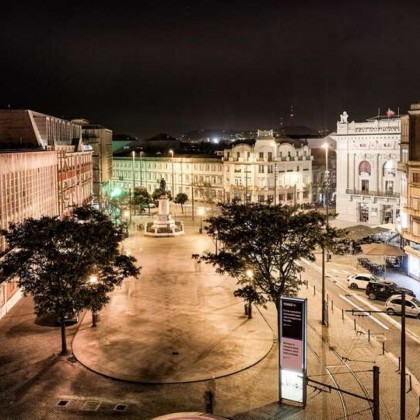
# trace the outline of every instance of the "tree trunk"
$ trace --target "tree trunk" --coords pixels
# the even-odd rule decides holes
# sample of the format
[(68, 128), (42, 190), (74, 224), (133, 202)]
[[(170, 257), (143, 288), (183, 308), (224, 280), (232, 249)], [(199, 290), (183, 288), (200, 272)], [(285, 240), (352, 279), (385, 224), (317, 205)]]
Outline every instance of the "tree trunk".
[(92, 327), (96, 327), (96, 324), (97, 316), (96, 312), (92, 311)]
[(252, 319), (252, 303), (250, 300), (248, 303), (248, 319)]
[(66, 328), (64, 318), (64, 316), (61, 316), (60, 322), (61, 336), (61, 340), (62, 348), (61, 355), (67, 355), (68, 353), (67, 345), (66, 340)]

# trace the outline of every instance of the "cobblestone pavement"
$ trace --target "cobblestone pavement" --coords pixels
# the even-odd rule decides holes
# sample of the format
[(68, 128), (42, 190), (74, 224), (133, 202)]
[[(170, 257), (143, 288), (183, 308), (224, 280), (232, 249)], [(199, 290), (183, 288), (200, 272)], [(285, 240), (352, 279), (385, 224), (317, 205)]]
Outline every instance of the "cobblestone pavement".
[[(213, 410), (214, 414), (233, 419), (363, 419), (370, 418), (369, 404), (356, 398), (342, 395), (335, 391), (326, 392), (309, 386), (306, 410), (278, 405), (277, 366), (278, 357), (276, 343), (266, 357), (256, 364), (237, 373), (213, 380), (176, 384), (139, 384), (113, 380), (89, 370), (70, 356), (66, 357), (59, 356), (60, 346), (60, 330), (44, 321), (35, 321), (31, 299), (23, 298), (7, 316), (0, 321), (0, 417), (7, 419), (53, 419), (100, 418), (149, 419), (172, 412), (206, 412), (206, 391), (212, 390), (215, 396)], [(322, 327), (319, 321), (320, 297), (318, 292), (312, 293), (312, 284), (318, 281), (315, 273), (308, 270), (309, 287), (302, 290), (301, 296), (308, 299), (309, 316), (308, 335), (308, 377), (324, 383), (337, 386), (361, 395), (372, 395), (372, 368), (374, 364), (380, 367), (381, 419), (395, 419), (399, 417), (399, 376), (394, 358), (389, 354), (382, 355), (381, 344), (372, 339), (369, 343), (365, 334), (358, 334), (354, 329), (352, 320), (346, 316), (342, 320), (340, 307), (336, 306), (330, 316), (330, 328)], [(416, 418), (418, 397), (414, 390), (407, 393), (407, 418)], [(276, 317), (273, 307), (261, 312), (275, 331)], [(196, 232), (197, 225), (187, 224), (187, 234), (195, 237), (198, 242), (206, 240)], [(69, 328), (69, 344), (73, 339), (78, 326)], [(137, 238), (140, 250), (144, 243), (142, 236)], [(337, 260), (335, 267), (341, 267)]]

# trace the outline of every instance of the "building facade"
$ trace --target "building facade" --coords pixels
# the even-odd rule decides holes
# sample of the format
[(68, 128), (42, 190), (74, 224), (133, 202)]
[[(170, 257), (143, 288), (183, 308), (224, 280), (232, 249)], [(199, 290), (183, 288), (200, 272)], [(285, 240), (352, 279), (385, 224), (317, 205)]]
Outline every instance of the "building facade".
[[(26, 110), (0, 110), (0, 227), (6, 229), (10, 223), (20, 223), (29, 218), (39, 218), (43, 216), (55, 216), (68, 214), (74, 207), (90, 202), (92, 194), (92, 152), (83, 149), (80, 126), (76, 126), (69, 122), (32, 111)], [(0, 272), (0, 319), (22, 297), (14, 280), (4, 278)], [(8, 250), (4, 237), (0, 237), (0, 256)]]
[(375, 225), (394, 223), (399, 216), (400, 208), (400, 183), (397, 165), (400, 156), (401, 122), (400, 117), (389, 110), (386, 116), (380, 116), (369, 119), (365, 122), (348, 122), (348, 114), (344, 112), (337, 123), (337, 132), (331, 136), (336, 142), (337, 169), (336, 210), (340, 219), (356, 223), (364, 223)]
[(312, 202), (311, 188), (312, 184), (312, 158), (310, 149), (307, 145), (299, 141), (275, 138), (272, 130), (265, 131), (258, 130), (255, 144), (240, 143), (224, 151), (223, 166), (223, 178), (226, 200), (239, 199), (245, 202), (270, 202), (274, 204), (308, 204)]
[(401, 180), (401, 212), (396, 227), (402, 238), (404, 249), (407, 254), (407, 272), (412, 277), (420, 281), (420, 104), (411, 104), (408, 114), (401, 118), (401, 146), (400, 161), (398, 165), (398, 169)]
[(240, 143), (224, 151), (222, 156), (176, 155), (173, 151), (169, 151), (167, 156), (151, 157), (142, 152), (138, 154), (133, 152), (130, 157), (113, 157), (113, 186), (120, 186), (128, 195), (136, 187), (143, 186), (152, 194), (158, 187), (161, 179), (165, 179), (167, 187), (174, 197), (179, 193), (185, 193), (190, 199), (219, 202), (229, 202), (236, 198), (250, 202), (270, 202), (282, 204), (303, 203), (311, 203), (312, 157), (308, 146), (299, 143), (298, 148), (291, 139), (285, 140), (275, 139), (272, 131), (259, 131), (257, 140), (251, 144)]
[(158, 188), (162, 177), (166, 182), (166, 188), (171, 191), (174, 197), (179, 193), (186, 193), (191, 199), (194, 194), (196, 199), (202, 199), (205, 194), (204, 189), (211, 189), (214, 193), (214, 197), (215, 201), (223, 201), (223, 164), (221, 158), (216, 156), (212, 157), (207, 156), (203, 157), (183, 155), (179, 156), (172, 153), (167, 156), (148, 156), (143, 153), (137, 154), (133, 152), (131, 157), (115, 157), (113, 160), (113, 186), (120, 186), (129, 196), (135, 187), (144, 187), (151, 194)]
[(92, 149), (93, 181), (93, 195), (92, 199), (95, 204), (100, 204), (103, 200), (104, 193), (109, 187), (110, 182), (112, 178), (112, 172), (113, 134), (112, 130), (106, 128), (100, 125), (90, 124), (88, 120), (83, 119), (71, 120), (82, 127), (82, 139), (85, 146)]

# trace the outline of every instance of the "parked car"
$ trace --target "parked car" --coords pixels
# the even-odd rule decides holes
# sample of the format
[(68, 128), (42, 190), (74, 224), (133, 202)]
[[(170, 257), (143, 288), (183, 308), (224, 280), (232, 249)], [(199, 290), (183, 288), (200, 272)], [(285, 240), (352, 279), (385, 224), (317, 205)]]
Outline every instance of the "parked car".
[[(416, 317), (420, 320), (420, 301), (415, 298), (416, 297), (410, 296), (406, 296), (405, 303), (405, 311), (406, 315)], [(386, 312), (390, 315), (401, 314), (402, 310), (402, 299), (401, 295), (395, 295), (391, 297), (386, 301)]]
[(409, 296), (416, 297), (412, 290), (400, 287), (396, 283), (390, 282), (382, 281), (380, 282), (369, 282), (366, 287), (366, 293), (369, 299), (375, 300), (376, 299), (385, 301), (392, 296), (400, 294), (404, 291)]
[(359, 274), (351, 275), (347, 276), (348, 286), (349, 288), (354, 289), (360, 288), (361, 289), (366, 289), (367, 284), (371, 281), (374, 282), (378, 282), (382, 281), (379, 278), (372, 274), (366, 273), (357, 273)]

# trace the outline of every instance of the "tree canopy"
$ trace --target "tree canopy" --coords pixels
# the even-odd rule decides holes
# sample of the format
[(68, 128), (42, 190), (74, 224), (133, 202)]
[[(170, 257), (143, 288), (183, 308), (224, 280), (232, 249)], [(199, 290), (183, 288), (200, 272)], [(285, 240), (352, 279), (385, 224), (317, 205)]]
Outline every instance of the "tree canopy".
[[(137, 277), (141, 268), (135, 267), (135, 257), (120, 254), (120, 243), (124, 238), (122, 230), (113, 225), (109, 217), (90, 207), (75, 208), (72, 215), (62, 218), (45, 216), (38, 219), (29, 218), (20, 224), (10, 224), (9, 229), (0, 231), (5, 236), (10, 249), (2, 263), (2, 269), (7, 276), (17, 276), (17, 282), (25, 294), (33, 295), (36, 314), (53, 314), (61, 321), (62, 333), (62, 352), (66, 353), (64, 316), (70, 312), (92, 307), (99, 309), (109, 301), (107, 293), (129, 276)], [(99, 283), (96, 302), (85, 298), (92, 295), (92, 284), (88, 281), (93, 274), (97, 276)]]
[(188, 197), (187, 194), (183, 193), (178, 193), (175, 198), (174, 201), (174, 203), (182, 205), (181, 206), (182, 212), (183, 214), (183, 205), (188, 201)]
[(136, 187), (134, 190), (133, 199), (133, 203), (142, 207), (148, 207), (153, 201), (153, 200), (150, 194), (145, 187)]
[[(279, 299), (282, 295), (296, 296), (302, 282), (299, 274), (304, 268), (297, 262), (301, 259), (315, 260), (314, 252), (316, 248), (333, 242), (341, 233), (335, 229), (327, 226), (326, 216), (315, 211), (302, 211), (299, 206), (276, 206), (260, 203), (242, 204), (236, 202), (229, 204), (219, 204), (221, 212), (219, 216), (211, 217), (207, 220), (206, 230), (208, 235), (222, 243), (222, 249), (215, 253), (207, 251), (200, 257), (206, 262), (214, 265), (219, 273), (226, 273), (237, 279), (240, 288), (235, 291), (235, 295), (244, 297), (249, 301), (261, 304), (267, 301), (273, 301), (278, 309)], [(249, 287), (252, 277), (252, 287), (257, 292), (257, 296), (250, 292)]]

